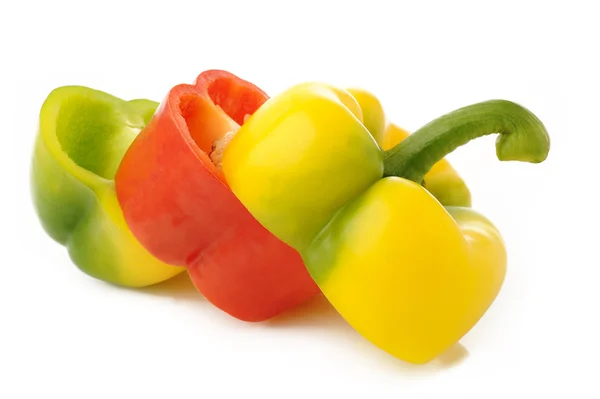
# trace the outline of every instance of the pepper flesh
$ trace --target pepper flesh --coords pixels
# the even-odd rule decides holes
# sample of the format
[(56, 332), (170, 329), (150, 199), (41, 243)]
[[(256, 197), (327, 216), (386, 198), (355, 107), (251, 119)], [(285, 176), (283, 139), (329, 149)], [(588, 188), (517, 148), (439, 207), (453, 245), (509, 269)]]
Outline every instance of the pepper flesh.
[(501, 236), (488, 220), (468, 208), (445, 208), (420, 185), (425, 174), (448, 153), (469, 140), (484, 134), (501, 132), (497, 146), (499, 159), (541, 162), (548, 154), (549, 140), (543, 125), (533, 114), (516, 104), (505, 101), (490, 101), (456, 111), (427, 125), (384, 154), (366, 129), (332, 92), (317, 84), (303, 84), (290, 89), (263, 106), (238, 132), (225, 151), (223, 169), (232, 190), (256, 218), (273, 233), (300, 252), (310, 273), (330, 302), (353, 327), (377, 346), (407, 362), (422, 363), (431, 360), (462, 337), (486, 311), (498, 293), (505, 275), (506, 255)]
[(227, 72), (214, 70), (202, 73), (193, 85), (178, 85), (171, 90), (147, 126), (139, 135), (126, 153), (116, 175), (116, 191), (126, 220), (135, 236), (156, 257), (170, 264), (186, 266), (194, 285), (213, 304), (236, 318), (247, 321), (265, 320), (313, 297), (320, 291), (308, 274), (299, 254), (262, 227), (243, 206), (228, 187), (223, 174), (210, 158), (210, 154), (221, 149), (225, 135), (232, 133), (268, 99), (267, 95), (255, 86)]
[(146, 124), (158, 104), (147, 100), (125, 101), (102, 92), (79, 86), (68, 86), (56, 89), (48, 96), (41, 109), (38, 134), (36, 139), (31, 172), (31, 187), (34, 206), (44, 229), (54, 240), (66, 246), (73, 262), (85, 273), (98, 279), (125, 286), (138, 287), (159, 283), (185, 270), (168, 265), (151, 256), (134, 237), (126, 224), (117, 200), (112, 179), (123, 154), (138, 133)]

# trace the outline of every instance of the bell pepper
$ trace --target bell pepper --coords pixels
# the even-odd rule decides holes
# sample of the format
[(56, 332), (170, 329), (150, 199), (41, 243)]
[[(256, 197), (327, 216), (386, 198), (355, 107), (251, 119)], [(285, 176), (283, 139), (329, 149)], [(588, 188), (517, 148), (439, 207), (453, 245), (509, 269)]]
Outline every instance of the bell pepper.
[(119, 285), (135, 287), (151, 285), (167, 279), (185, 270), (165, 264), (149, 254), (132, 235), (125, 222), (116, 197), (113, 179), (122, 156), (139, 131), (145, 126), (158, 104), (147, 100), (125, 101), (102, 92), (79, 86), (69, 86), (53, 90), (42, 105), (31, 170), (31, 187), (34, 206), (44, 229), (54, 240), (66, 246), (73, 262), (84, 272), (93, 277)]
[[(351, 88), (347, 90), (355, 98), (361, 107), (364, 125), (369, 131), (383, 150), (388, 150), (410, 135), (409, 132), (392, 123), (387, 122), (383, 108), (379, 100), (371, 93), (362, 89)], [(440, 159), (425, 176), (423, 184), (425, 188), (445, 206), (471, 206), (471, 194), (464, 181), (446, 159)]]
[(232, 190), (257, 220), (283, 241), (300, 252), (308, 270), (332, 305), (357, 331), (377, 346), (400, 359), (414, 363), (427, 363), (459, 340), (484, 314), (500, 290), (506, 270), (506, 251), (500, 234), (490, 221), (472, 209), (464, 207), (444, 207), (421, 184), (426, 173), (447, 154), (476, 137), (493, 133), (501, 133), (497, 141), (497, 155), (500, 160), (514, 160), (538, 163), (545, 159), (549, 150), (549, 138), (543, 124), (528, 110), (512, 102), (500, 100), (489, 101), (462, 108), (429, 123), (387, 151), (382, 151), (360, 120), (338, 95), (339, 91), (315, 83), (296, 86), (273, 98), (247, 120), (224, 151), (223, 170)]
[(273, 235), (257, 222), (230, 190), (220, 169), (220, 154), (231, 136), (269, 97), (256, 86), (225, 71), (212, 70), (200, 74), (193, 85), (182, 84), (174, 87), (159, 107), (149, 123), (136, 138), (125, 155), (116, 175), (116, 192), (125, 218), (133, 233), (149, 252), (164, 262), (186, 267), (195, 286), (213, 304), (236, 318), (247, 321), (262, 321), (313, 297), (319, 290), (304, 266), (300, 255)]

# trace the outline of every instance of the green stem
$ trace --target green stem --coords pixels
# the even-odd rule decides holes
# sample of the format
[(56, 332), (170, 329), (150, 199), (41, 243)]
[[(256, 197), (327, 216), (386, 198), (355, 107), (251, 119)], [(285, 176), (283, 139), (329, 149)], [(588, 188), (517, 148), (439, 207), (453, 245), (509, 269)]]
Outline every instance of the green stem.
[(506, 100), (491, 100), (462, 108), (438, 118), (416, 131), (397, 145), (386, 152), (384, 160), (384, 175), (401, 177), (421, 183), (425, 175), (435, 164), (457, 148), (476, 138), (495, 133), (500, 133), (496, 142), (496, 154), (500, 161), (518, 161), (536, 163), (544, 161), (549, 153), (550, 139), (542, 122), (532, 113), (524, 107)]

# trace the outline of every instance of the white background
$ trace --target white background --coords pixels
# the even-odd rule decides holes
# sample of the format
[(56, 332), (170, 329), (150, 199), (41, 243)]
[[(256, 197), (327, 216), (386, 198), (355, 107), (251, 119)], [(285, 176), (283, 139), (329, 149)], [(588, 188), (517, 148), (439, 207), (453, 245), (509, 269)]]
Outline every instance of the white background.
[[(0, 277), (0, 398), (192, 398), (250, 397), (487, 398), (543, 397), (555, 393), (563, 397), (598, 398), (600, 277), (600, 200), (597, 194), (600, 145), (600, 79), (598, 14), (591, 2), (431, 1), (291, 2), (231, 1), (92, 2), (45, 1), (2, 1), (0, 7), (0, 198), (2, 263)], [(412, 366), (390, 357), (354, 333), (322, 298), (268, 323), (248, 324), (232, 319), (209, 304), (184, 277), (144, 290), (119, 289), (88, 277), (73, 267), (64, 248), (50, 240), (40, 228), (29, 197), (29, 166), (39, 109), (47, 94), (55, 87), (71, 84), (86, 85), (128, 99), (143, 97), (160, 101), (173, 85), (192, 81), (203, 69), (223, 68), (257, 84), (272, 95), (301, 81), (320, 80), (343, 86), (361, 86), (379, 95), (391, 120), (412, 131), (441, 114), (471, 103), (499, 97), (525, 104), (545, 122), (553, 142), (547, 162), (537, 165), (497, 162), (492, 137), (477, 140), (448, 157), (471, 187), (475, 207), (492, 219), (504, 235), (509, 253), (508, 275), (502, 291), (485, 318), (451, 351), (427, 366)]]

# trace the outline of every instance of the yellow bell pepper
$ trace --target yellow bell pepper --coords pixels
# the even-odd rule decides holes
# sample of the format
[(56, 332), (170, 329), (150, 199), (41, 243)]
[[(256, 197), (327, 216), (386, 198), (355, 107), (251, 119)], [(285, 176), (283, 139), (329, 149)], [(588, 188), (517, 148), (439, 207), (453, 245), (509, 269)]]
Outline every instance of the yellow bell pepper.
[(429, 123), (387, 151), (382, 151), (362, 121), (362, 116), (345, 91), (316, 83), (295, 86), (267, 102), (241, 127), (224, 152), (223, 171), (232, 190), (258, 221), (283, 241), (299, 251), (312, 277), (335, 308), (359, 333), (384, 350), (401, 359), (416, 363), (427, 362), (451, 346), (470, 330), (492, 303), (502, 285), (506, 266), (506, 253), (500, 233), (487, 219), (469, 208), (444, 207), (421, 185), (423, 178), (445, 155), (474, 138), (493, 133), (501, 133), (497, 142), (497, 155), (500, 160), (542, 162), (549, 152), (549, 139), (543, 124), (528, 110), (512, 102), (500, 100), (489, 101), (462, 108)]

